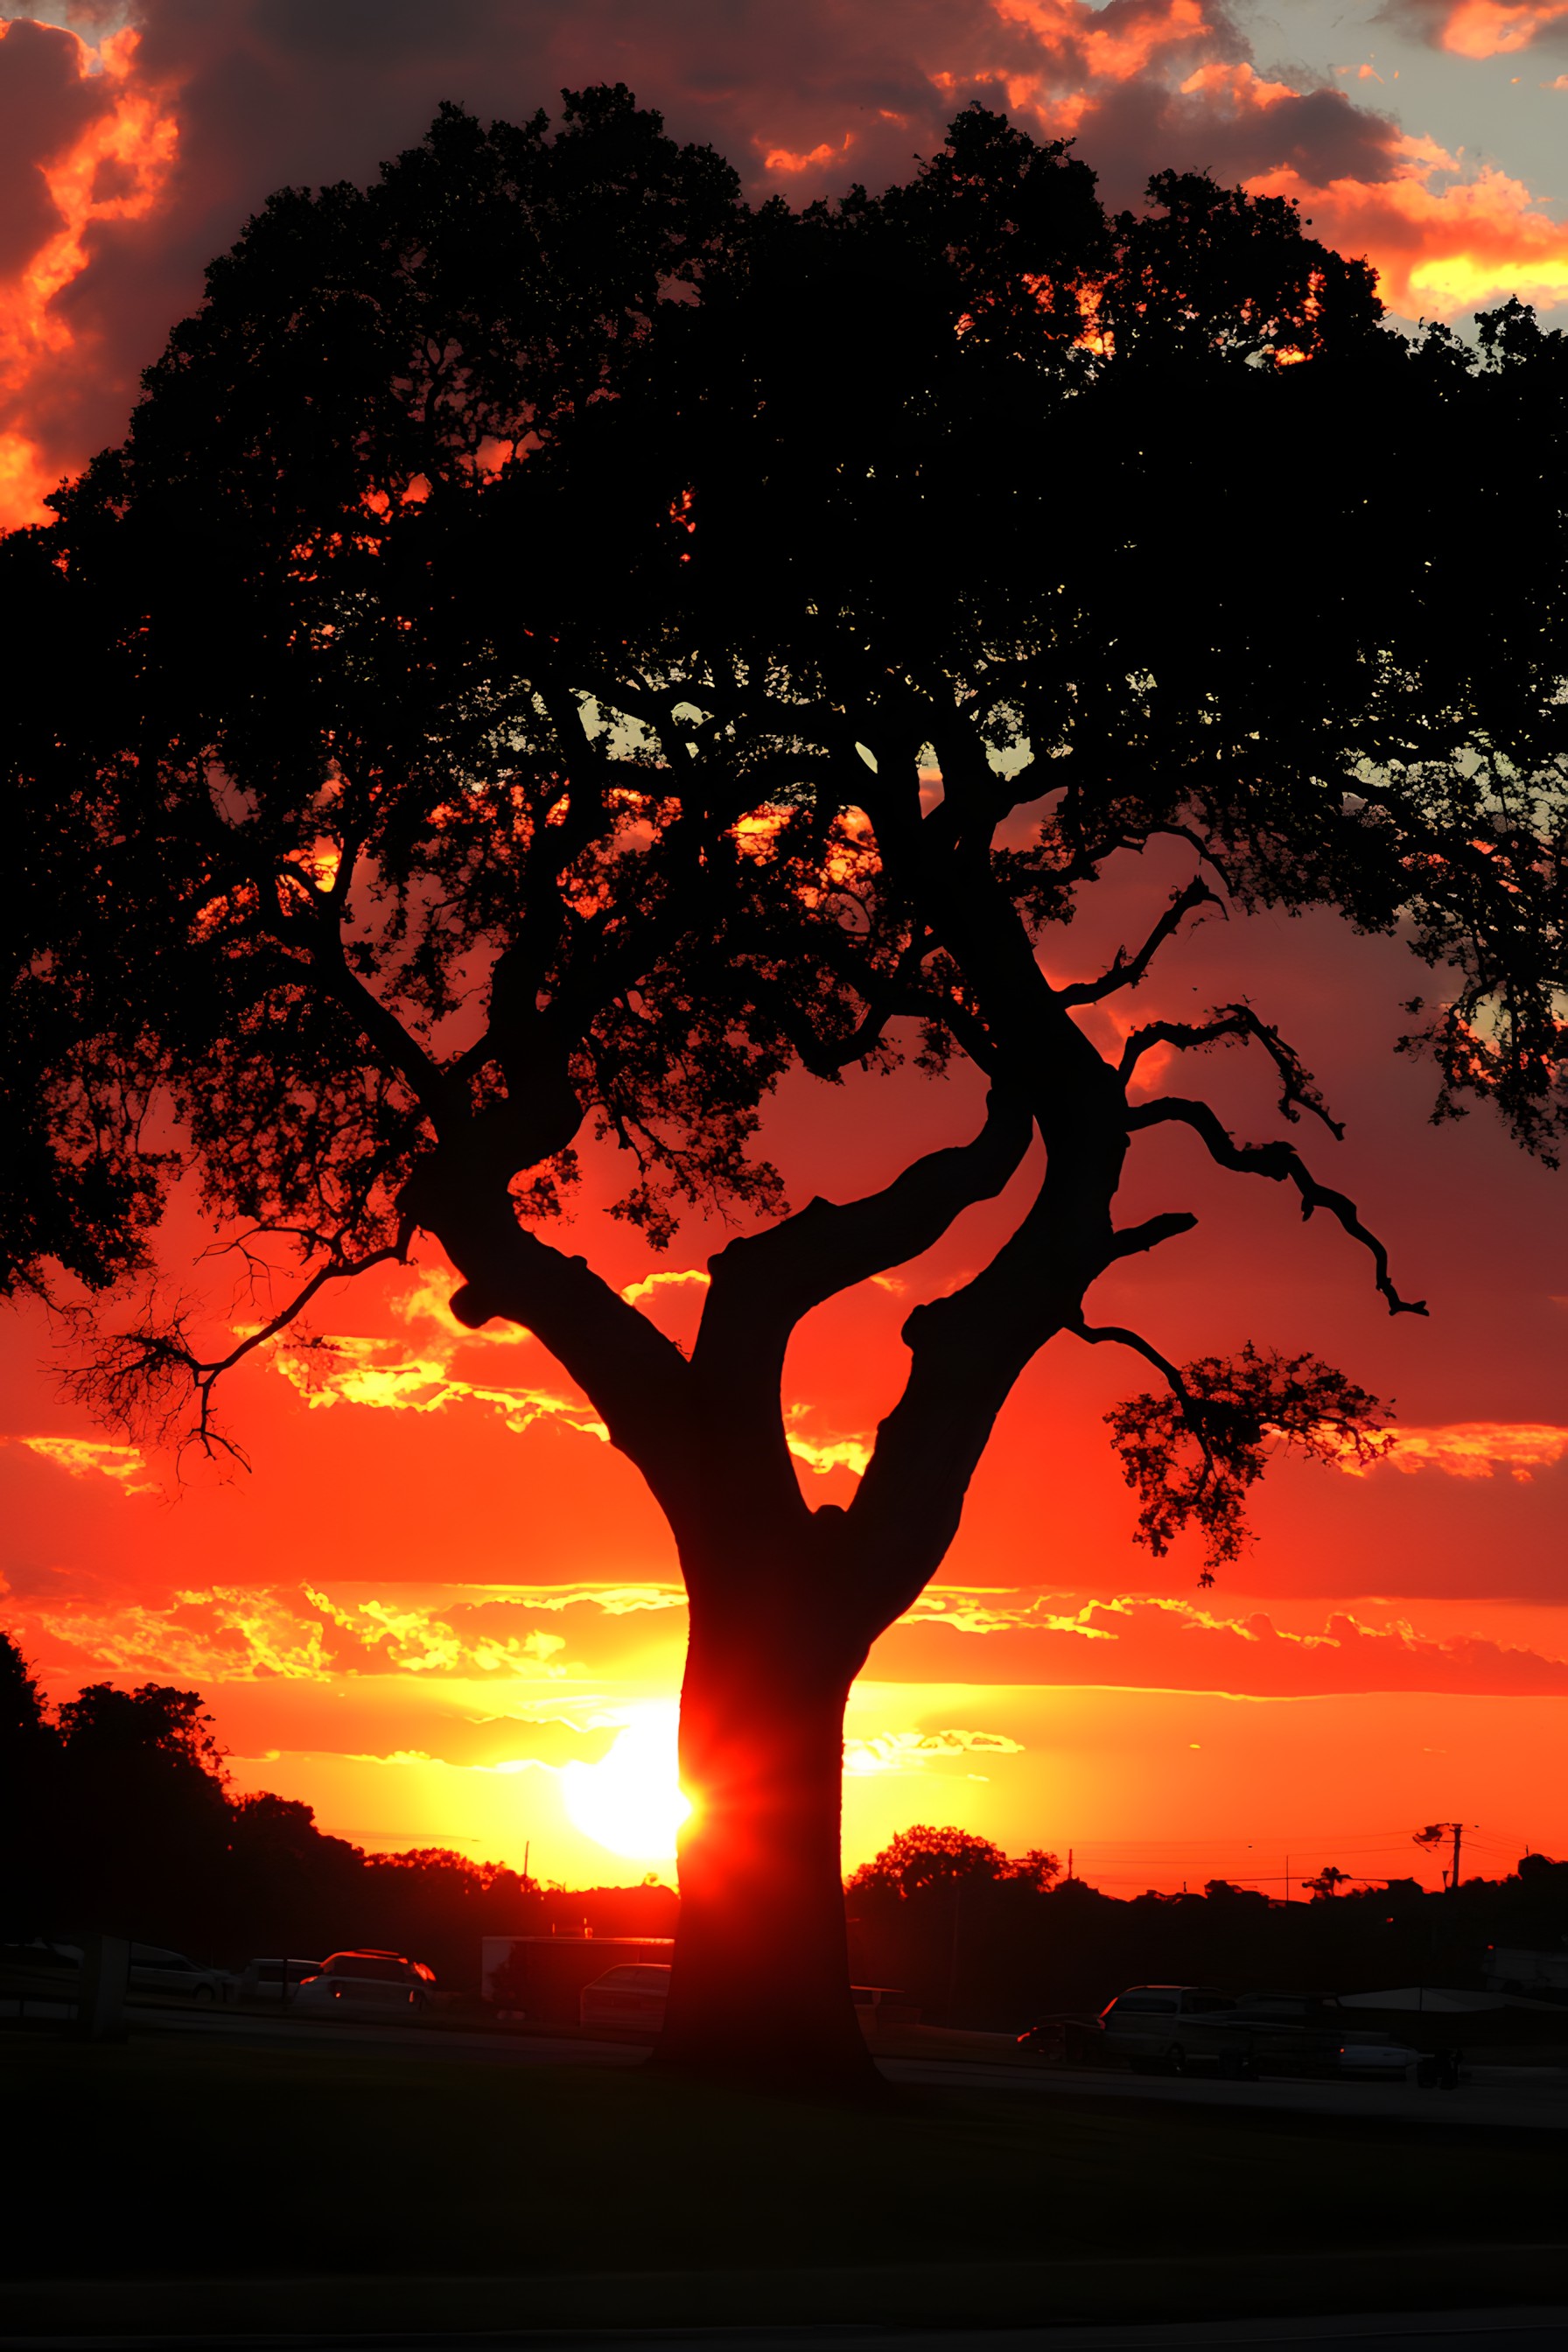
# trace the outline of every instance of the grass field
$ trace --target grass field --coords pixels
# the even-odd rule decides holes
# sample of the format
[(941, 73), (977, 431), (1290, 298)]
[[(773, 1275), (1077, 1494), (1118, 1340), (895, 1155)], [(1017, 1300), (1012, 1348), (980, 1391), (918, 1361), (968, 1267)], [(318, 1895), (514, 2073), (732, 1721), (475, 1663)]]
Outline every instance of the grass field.
[(641, 2073), (455, 2063), (438, 2056), (151, 2042), (98, 2049), (37, 2035), (11, 2035), (0, 2046), (13, 2151), (26, 2152), (3, 2235), (11, 2278), (84, 2280), (500, 2278), (538, 2282), (642, 2273), (921, 2273), (941, 2264), (989, 2273), (1063, 2266), (1113, 2282), (1131, 2266), (1242, 2263), (1260, 2276), (1305, 2279), (1328, 2251), (1371, 2261), (1392, 2249), (1440, 2279), (1455, 2240), (1495, 2249), (1500, 2285), (1511, 2247), (1568, 2241), (1559, 2154), (1521, 2135), (1474, 2137), (1401, 2125), (963, 2090), (900, 2089), (870, 2113), (733, 2097)]

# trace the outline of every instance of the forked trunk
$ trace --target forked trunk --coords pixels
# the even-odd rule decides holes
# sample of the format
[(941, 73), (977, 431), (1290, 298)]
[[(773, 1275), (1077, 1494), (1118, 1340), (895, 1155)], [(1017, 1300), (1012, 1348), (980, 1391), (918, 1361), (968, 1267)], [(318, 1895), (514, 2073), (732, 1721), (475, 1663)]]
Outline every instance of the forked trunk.
[(679, 1727), (682, 1780), (695, 1805), (679, 1847), (680, 1916), (661, 2062), (728, 2081), (831, 2091), (869, 2091), (878, 2078), (850, 2002), (840, 1851), (843, 1718), (850, 1682), (860, 1663), (818, 1622), (777, 1638), (777, 1622), (720, 1630), (695, 1600)]

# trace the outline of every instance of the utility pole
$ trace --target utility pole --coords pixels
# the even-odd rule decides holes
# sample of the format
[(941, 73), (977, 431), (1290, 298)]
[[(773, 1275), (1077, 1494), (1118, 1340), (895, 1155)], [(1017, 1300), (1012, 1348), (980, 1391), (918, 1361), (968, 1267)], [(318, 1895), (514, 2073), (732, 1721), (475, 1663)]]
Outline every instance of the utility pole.
[(1415, 1833), (1413, 1842), (1428, 1850), (1434, 1850), (1448, 1838), (1452, 1838), (1452, 1858), (1450, 1869), (1444, 1872), (1445, 1887), (1449, 1891), (1457, 1890), (1459, 1881), (1462, 1836), (1466, 1825), (1457, 1820), (1426, 1824), (1420, 1832)]

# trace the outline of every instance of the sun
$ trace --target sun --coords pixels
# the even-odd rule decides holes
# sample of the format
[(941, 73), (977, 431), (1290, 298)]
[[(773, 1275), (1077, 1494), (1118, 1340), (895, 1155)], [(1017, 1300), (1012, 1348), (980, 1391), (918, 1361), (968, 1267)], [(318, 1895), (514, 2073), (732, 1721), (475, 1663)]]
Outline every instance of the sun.
[(573, 1760), (562, 1769), (561, 1785), (564, 1811), (574, 1827), (592, 1841), (626, 1858), (647, 1862), (673, 1860), (678, 1832), (692, 1809), (679, 1782), (677, 1706), (668, 1702), (638, 1707), (623, 1726), (605, 1757), (594, 1765)]

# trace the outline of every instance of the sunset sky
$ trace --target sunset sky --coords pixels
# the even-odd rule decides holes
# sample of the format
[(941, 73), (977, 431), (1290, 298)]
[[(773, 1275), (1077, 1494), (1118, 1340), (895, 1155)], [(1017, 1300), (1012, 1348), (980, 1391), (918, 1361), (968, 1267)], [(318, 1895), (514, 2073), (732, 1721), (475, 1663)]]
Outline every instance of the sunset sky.
[[(878, 1646), (850, 1703), (846, 1863), (913, 1821), (959, 1822), (1015, 1850), (1049, 1846), (1111, 1893), (1344, 1870), (1437, 1878), (1410, 1836), (1428, 1821), (1463, 1819), (1473, 1867), (1500, 1873), (1528, 1846), (1568, 1853), (1568, 1181), (1524, 1159), (1487, 1116), (1431, 1128), (1432, 1072), (1391, 1052), (1418, 977), (1398, 941), (1355, 940), (1327, 917), (1209, 922), (1168, 951), (1135, 1003), (1141, 1022), (1245, 994), (1297, 1045), (1348, 1135), (1311, 1139), (1318, 1173), (1353, 1195), (1432, 1319), (1386, 1316), (1361, 1252), (1266, 1183), (1222, 1175), (1176, 1130), (1139, 1139), (1121, 1220), (1189, 1206), (1198, 1230), (1097, 1286), (1096, 1320), (1134, 1324), (1173, 1358), (1258, 1343), (1321, 1354), (1398, 1405), (1400, 1444), (1369, 1470), (1279, 1465), (1257, 1509), (1257, 1548), (1209, 1591), (1194, 1549), (1156, 1563), (1140, 1551), (1101, 1416), (1143, 1378), (1133, 1359), (1057, 1339), (1009, 1402), (941, 1580)], [(199, 295), (201, 268), (279, 184), (368, 177), (451, 97), (484, 114), (526, 115), (569, 84), (616, 79), (792, 202), (906, 173), (973, 96), (1077, 143), (1115, 205), (1167, 164), (1298, 196), (1318, 236), (1374, 263), (1395, 313), (1456, 320), (1515, 292), (1568, 323), (1568, 0), (1289, 0), (1270, 10), (1189, 0), (803, 0), (793, 8), (706, 0), (156, 0), (134, 12), (95, 4), (0, 19), (0, 527), (41, 519), (40, 496), (124, 426), (138, 373)], [(205, 1693), (237, 1785), (308, 1799), (323, 1826), (374, 1848), (442, 1843), (575, 1884), (671, 1871), (673, 1724), (686, 1622), (669, 1538), (643, 1486), (539, 1343), (512, 1329), (462, 1330), (436, 1252), (331, 1301), (326, 1360), (275, 1349), (234, 1376), (224, 1413), (254, 1466), (227, 1476), (122, 1443), (60, 1396), (54, 1335), (28, 1310), (0, 1329), (0, 1611), (58, 1699), (89, 1679), (173, 1681)], [(844, 1501), (902, 1375), (901, 1319), (983, 1262), (1029, 1184), (1026, 1168), (1001, 1201), (971, 1212), (927, 1257), (818, 1311), (796, 1336), (784, 1386), (800, 1477), (812, 1499)], [(779, 1092), (763, 1140), (796, 1202), (883, 1183), (912, 1151), (974, 1131), (976, 1083), (905, 1074), (830, 1088), (799, 1076)], [(679, 1337), (691, 1330), (717, 1230), (689, 1223), (664, 1259), (602, 1212), (625, 1181), (591, 1160), (571, 1242)], [(1144, 931), (1177, 875), (1151, 856), (1127, 867), (1070, 936), (1075, 974)], [(250, 1311), (186, 1199), (166, 1228), (164, 1262), (219, 1324)], [(1208, 1057), (1191, 1079), (1243, 1133), (1279, 1131), (1264, 1073), (1237, 1054)], [(1270, 497), (1284, 519), (1310, 502), (1310, 474), (1285, 450)]]

